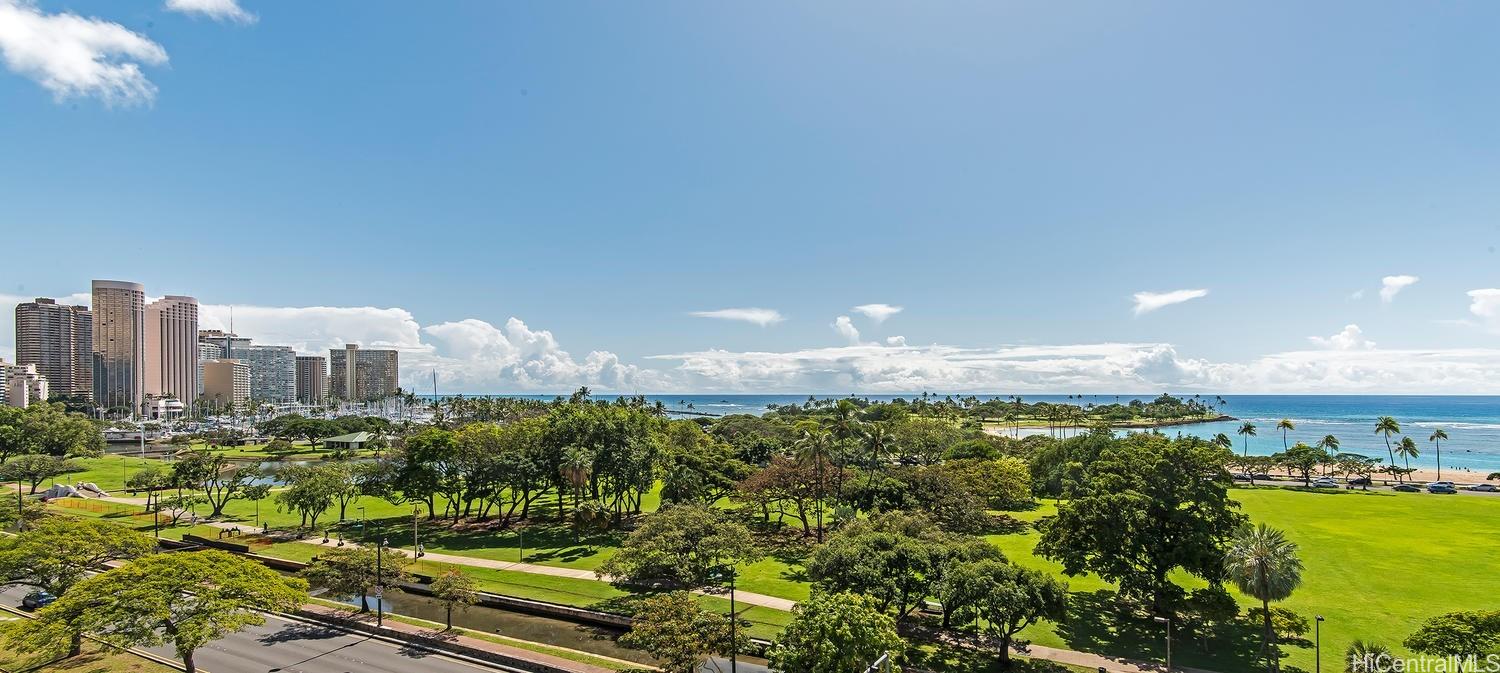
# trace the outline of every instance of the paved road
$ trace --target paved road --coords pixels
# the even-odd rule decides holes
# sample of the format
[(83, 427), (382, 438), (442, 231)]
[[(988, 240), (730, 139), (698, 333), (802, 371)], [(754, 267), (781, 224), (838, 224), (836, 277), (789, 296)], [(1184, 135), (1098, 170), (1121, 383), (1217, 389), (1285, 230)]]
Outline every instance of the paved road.
[[(493, 673), (494, 669), (377, 640), (364, 635), (352, 635), (340, 630), (269, 617), (265, 625), (248, 628), (199, 650), (195, 656), (197, 667), (210, 673), (411, 673), (415, 671), (438, 673), (475, 673), (480, 670)], [(27, 591), (23, 588), (13, 587), (0, 592), (0, 598), (6, 605), (17, 606)], [(171, 646), (147, 649), (163, 657), (176, 658)]]

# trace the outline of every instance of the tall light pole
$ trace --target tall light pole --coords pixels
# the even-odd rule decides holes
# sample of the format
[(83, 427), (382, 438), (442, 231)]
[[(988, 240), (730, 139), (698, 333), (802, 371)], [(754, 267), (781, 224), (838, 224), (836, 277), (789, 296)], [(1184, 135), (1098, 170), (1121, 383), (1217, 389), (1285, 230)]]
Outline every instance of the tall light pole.
[(18, 476), (16, 481), (17, 503), (17, 532), (24, 531), (24, 511), (23, 488), (22, 479)]
[(358, 509), (360, 513), (360, 533), (361, 531), (360, 539), (363, 544), (366, 538), (365, 535), (366, 527), (365, 523), (366, 519), (364, 506), (359, 506)]
[(377, 627), (383, 627), (383, 596), (384, 580), (382, 568), (382, 562), (383, 550), (386, 540), (382, 537), (377, 543), (377, 585), (376, 589), (377, 607)]
[(1326, 619), (1321, 615), (1315, 616), (1315, 673), (1321, 673), (1320, 638), (1320, 631), (1321, 623)]
[(1172, 629), (1171, 617), (1158, 617), (1153, 618), (1155, 622), (1165, 624), (1166, 628), (1166, 649), (1165, 664), (1167, 673), (1171, 673), (1171, 651)]
[(418, 505), (414, 503), (413, 508), (413, 552), (415, 558), (420, 558), (423, 554), (420, 545), (418, 535)]
[(730, 607), (729, 616), (731, 625), (729, 649), (731, 668), (731, 673), (737, 673), (737, 615), (735, 609), (735, 591), (736, 571), (733, 565), (727, 565), (719, 568), (717, 574), (721, 580), (727, 574), (729, 583), (730, 595)]

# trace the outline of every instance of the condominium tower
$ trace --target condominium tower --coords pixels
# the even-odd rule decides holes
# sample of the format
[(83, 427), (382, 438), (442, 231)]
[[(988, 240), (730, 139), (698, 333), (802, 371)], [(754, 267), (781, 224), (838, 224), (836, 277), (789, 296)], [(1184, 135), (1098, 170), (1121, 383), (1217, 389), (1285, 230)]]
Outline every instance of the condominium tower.
[(328, 380), (327, 359), (321, 356), (296, 356), (296, 394), (298, 402), (311, 405), (322, 403), (328, 396)]
[(394, 350), (363, 350), (354, 344), (348, 344), (342, 349), (331, 349), (329, 356), (329, 390), (333, 397), (350, 401), (369, 401), (383, 399), (393, 396), (399, 391), (399, 371), (398, 352)]
[(286, 346), (260, 345), (234, 346), (233, 358), (250, 365), (250, 397), (257, 402), (288, 403), (296, 400), (296, 387), (297, 373), (296, 354), (293, 348)]
[(50, 394), (76, 396), (89, 400), (93, 398), (92, 373), (93, 367), (92, 314), (88, 307), (63, 305), (50, 298), (38, 298), (33, 302), (19, 303), (15, 310), (16, 342), (16, 365), (34, 365), (37, 373), (47, 381)]
[(198, 302), (192, 297), (169, 295), (146, 306), (145, 394), (156, 399), (176, 398), (188, 409), (196, 402), (198, 395), (199, 358), (198, 335)]
[(95, 403), (104, 409), (139, 414), (145, 390), (145, 297), (143, 285), (131, 282), (95, 279), (92, 283), (92, 299), (93, 383)]

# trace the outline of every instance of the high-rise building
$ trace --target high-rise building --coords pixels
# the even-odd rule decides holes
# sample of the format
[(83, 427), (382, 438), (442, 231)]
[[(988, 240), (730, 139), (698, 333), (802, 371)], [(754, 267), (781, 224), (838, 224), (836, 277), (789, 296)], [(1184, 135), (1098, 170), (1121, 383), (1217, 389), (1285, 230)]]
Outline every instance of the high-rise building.
[(202, 404), (215, 411), (221, 411), (233, 405), (242, 409), (251, 397), (251, 370), (249, 364), (236, 360), (223, 359), (203, 361), (204, 381), (204, 388)]
[(333, 397), (350, 401), (368, 401), (384, 399), (395, 395), (399, 389), (399, 373), (398, 350), (360, 350), (356, 344), (348, 344), (342, 349), (331, 349), (329, 359), (329, 390)]
[(169, 295), (146, 306), (145, 394), (156, 399), (174, 398), (189, 408), (198, 398), (198, 302), (192, 297)]
[(92, 300), (93, 382), (95, 403), (106, 411), (136, 415), (141, 412), (145, 388), (145, 298), (143, 285), (131, 282), (94, 279), (92, 283)]
[(296, 356), (296, 394), (298, 402), (311, 405), (323, 403), (328, 396), (328, 383), (327, 360), (321, 356)]
[(296, 399), (296, 387), (297, 373), (296, 354), (293, 348), (287, 346), (249, 345), (244, 347), (234, 346), (233, 358), (246, 363), (250, 368), (250, 397), (257, 402), (288, 403)]
[(0, 359), (0, 401), (9, 406), (26, 407), (33, 403), (45, 402), (49, 394), (48, 381), (40, 374), (35, 364), (9, 364)]
[(215, 329), (199, 330), (198, 337), (200, 343), (209, 343), (218, 346), (221, 351), (221, 358), (232, 359), (239, 357), (238, 351), (251, 345), (251, 339), (247, 337), (241, 337), (235, 334)]
[(92, 315), (88, 307), (63, 305), (50, 298), (38, 298), (33, 302), (20, 303), (15, 308), (16, 342), (16, 365), (35, 365), (37, 372), (47, 381), (50, 394), (77, 396), (87, 399), (93, 398), (92, 379), (93, 360)]
[(198, 355), (199, 365), (197, 369), (197, 391), (194, 397), (195, 401), (203, 395), (203, 363), (211, 360), (224, 359), (224, 348), (220, 345), (209, 341), (205, 341), (200, 339), (198, 343)]

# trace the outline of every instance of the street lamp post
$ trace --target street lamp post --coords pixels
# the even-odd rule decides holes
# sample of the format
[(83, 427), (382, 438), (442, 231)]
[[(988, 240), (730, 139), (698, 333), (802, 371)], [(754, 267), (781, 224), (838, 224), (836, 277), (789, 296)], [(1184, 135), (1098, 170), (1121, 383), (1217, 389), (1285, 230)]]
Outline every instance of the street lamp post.
[(727, 573), (730, 592), (730, 608), (729, 615), (731, 626), (729, 651), (731, 667), (731, 673), (737, 673), (737, 615), (735, 609), (735, 594), (736, 570), (731, 564), (720, 568), (717, 573), (721, 579)]
[(1154, 622), (1165, 624), (1166, 628), (1166, 649), (1165, 664), (1167, 673), (1171, 673), (1171, 652), (1172, 630), (1172, 622), (1170, 617), (1155, 617)]
[(376, 576), (377, 582), (376, 592), (377, 604), (377, 627), (383, 627), (383, 594), (384, 580), (382, 568), (382, 564), (383, 548), (386, 543), (386, 539), (382, 538), (377, 543), (377, 572)]
[(1321, 615), (1315, 616), (1315, 673), (1321, 673), (1321, 660), (1320, 631), (1321, 623), (1326, 619)]
[(24, 531), (24, 495), (22, 479), (18, 477), (16, 482), (17, 502), (17, 531)]
[(421, 549), (418, 534), (418, 507), (415, 503), (413, 506), (413, 541), (414, 557), (419, 558), (424, 555)]
[(365, 535), (366, 529), (365, 520), (366, 522), (365, 507), (359, 505), (358, 509), (360, 513), (360, 539), (362, 543), (366, 539)]

